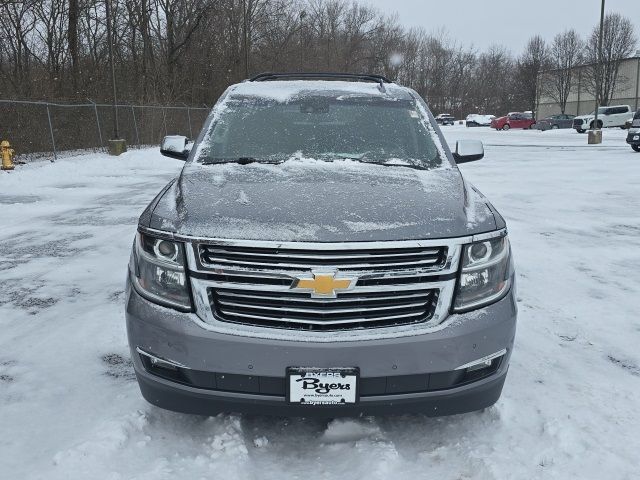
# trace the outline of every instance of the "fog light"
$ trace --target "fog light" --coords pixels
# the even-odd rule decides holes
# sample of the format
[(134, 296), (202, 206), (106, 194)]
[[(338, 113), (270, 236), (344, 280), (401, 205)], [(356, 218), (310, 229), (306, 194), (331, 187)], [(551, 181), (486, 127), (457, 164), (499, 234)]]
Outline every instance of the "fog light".
[(492, 365), (495, 359), (491, 359), (466, 368), (466, 372), (472, 372), (485, 369), (492, 367)]
[(177, 362), (170, 360), (160, 358), (147, 352), (143, 350), (139, 347), (137, 347), (136, 350), (140, 355), (149, 359), (151, 366), (156, 368), (160, 368), (172, 371), (177, 371), (181, 368), (188, 368)]
[(464, 370), (470, 372), (484, 369), (493, 366), (493, 362), (498, 360), (501, 357), (506, 354), (507, 349), (502, 349), (502, 350), (478, 359), (468, 363), (460, 366), (455, 369), (458, 370)]

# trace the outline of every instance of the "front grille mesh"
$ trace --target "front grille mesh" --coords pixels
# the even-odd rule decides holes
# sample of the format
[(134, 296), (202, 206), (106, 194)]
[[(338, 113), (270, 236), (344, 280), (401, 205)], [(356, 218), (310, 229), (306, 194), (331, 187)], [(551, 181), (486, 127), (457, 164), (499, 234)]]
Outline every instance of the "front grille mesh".
[[(219, 321), (275, 328), (310, 330), (339, 330), (395, 326), (427, 322), (433, 317), (440, 289), (429, 285), (438, 273), (446, 269), (448, 246), (396, 245), (319, 245), (255, 246), (201, 243), (195, 245), (196, 260), (201, 272), (214, 282), (207, 291), (213, 315)], [(309, 277), (313, 272), (333, 272), (358, 277), (357, 281), (349, 290), (336, 292), (336, 298), (313, 297), (309, 292), (295, 291), (296, 278)]]
[(444, 262), (447, 251), (446, 247), (426, 247), (338, 250), (312, 250), (285, 248), (269, 248), (208, 245), (199, 245), (199, 260), (205, 268), (219, 268), (246, 269), (256, 271), (307, 271), (317, 268), (333, 268), (344, 271), (374, 272), (384, 270), (403, 270), (440, 267)]
[(424, 289), (376, 292), (362, 292), (354, 291), (338, 293), (336, 298), (323, 299), (311, 298), (309, 294), (293, 292), (253, 291), (231, 289), (211, 288), (209, 292), (211, 304), (217, 318), (223, 321), (261, 326), (313, 330), (334, 330), (402, 325), (427, 321), (431, 318), (437, 299), (437, 289)]

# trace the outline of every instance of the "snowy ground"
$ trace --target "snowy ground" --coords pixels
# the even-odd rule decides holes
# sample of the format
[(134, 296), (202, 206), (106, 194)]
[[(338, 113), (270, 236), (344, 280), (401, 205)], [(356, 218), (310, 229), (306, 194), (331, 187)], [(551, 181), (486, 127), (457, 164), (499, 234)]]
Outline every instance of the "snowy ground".
[(180, 168), (182, 163), (161, 157), (155, 150), (135, 151), (115, 159), (100, 154), (21, 166), (14, 173), (0, 175), (0, 479), (188, 479), (210, 478), (249, 479), (416, 479), (636, 478), (640, 467), (640, 352), (640, 158), (624, 142), (624, 131), (607, 129), (603, 146), (587, 147), (586, 136), (570, 131), (495, 131), (457, 126), (443, 128), (448, 139), (477, 138), (486, 142), (486, 159), (461, 167), (468, 178), (488, 196), (507, 219), (518, 268), (520, 314), (516, 348), (503, 396), (496, 406), (485, 412), (437, 419), (414, 416), (330, 421), (277, 419), (234, 415), (205, 418), (164, 412), (145, 403), (134, 380), (126, 344), (123, 309), (123, 281), (136, 220), (143, 207)]

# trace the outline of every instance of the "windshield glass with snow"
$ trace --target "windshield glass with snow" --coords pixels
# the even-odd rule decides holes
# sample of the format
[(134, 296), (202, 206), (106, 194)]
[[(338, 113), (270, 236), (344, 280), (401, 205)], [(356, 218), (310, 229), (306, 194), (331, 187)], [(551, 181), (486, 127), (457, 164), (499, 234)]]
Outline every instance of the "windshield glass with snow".
[(248, 161), (278, 163), (294, 157), (311, 158), (328, 161), (343, 159), (351, 159), (363, 162), (403, 165), (428, 169), (440, 165), (442, 160), (431, 135), (412, 100), (383, 99), (364, 97), (349, 97), (305, 96), (304, 98), (281, 102), (260, 98), (244, 97), (227, 99), (209, 134), (205, 136), (196, 161), (204, 163), (216, 163), (240, 161)]

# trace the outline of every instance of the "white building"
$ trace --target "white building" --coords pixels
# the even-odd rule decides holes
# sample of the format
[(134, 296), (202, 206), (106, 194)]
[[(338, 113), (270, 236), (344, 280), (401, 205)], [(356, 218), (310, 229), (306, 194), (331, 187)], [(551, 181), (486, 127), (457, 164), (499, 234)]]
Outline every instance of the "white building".
[[(632, 109), (636, 110), (640, 109), (640, 49), (635, 56), (622, 61), (620, 66), (618, 80), (609, 105), (630, 105)], [(587, 82), (585, 78), (586, 66), (579, 66), (574, 69), (573, 84), (565, 110), (566, 114), (578, 115), (587, 114), (593, 111), (595, 107), (595, 99), (593, 94), (588, 91)], [(537, 118), (543, 118), (547, 116), (560, 113), (560, 106), (556, 101), (544, 93), (544, 89), (540, 88), (540, 93), (538, 101)], [(549, 72), (542, 72), (537, 85), (542, 85), (545, 76)]]

